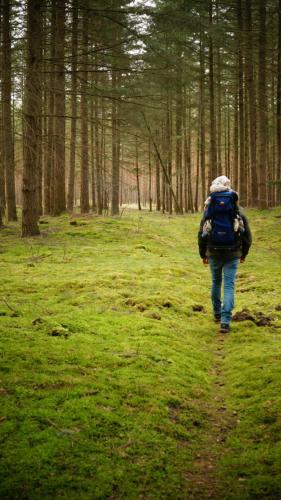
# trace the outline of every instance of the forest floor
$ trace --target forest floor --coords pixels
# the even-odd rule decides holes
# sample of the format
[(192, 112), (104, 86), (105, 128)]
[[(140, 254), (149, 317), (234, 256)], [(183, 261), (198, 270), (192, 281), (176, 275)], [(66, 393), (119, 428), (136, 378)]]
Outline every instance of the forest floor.
[(261, 212), (248, 210), (255, 243), (245, 264), (240, 265), (236, 291), (236, 312), (240, 321), (233, 321), (230, 335), (220, 335), (211, 315), (209, 269), (200, 262), (197, 249), (198, 215), (174, 216), (127, 211), (119, 218), (68, 216), (42, 219), (40, 238), (21, 239), (19, 224), (12, 224), (0, 233), (0, 328), (1, 350), (0, 375), (0, 497), (4, 499), (36, 499), (64, 497), (70, 499), (281, 499), (281, 285), (280, 274), (281, 252), (281, 209)]

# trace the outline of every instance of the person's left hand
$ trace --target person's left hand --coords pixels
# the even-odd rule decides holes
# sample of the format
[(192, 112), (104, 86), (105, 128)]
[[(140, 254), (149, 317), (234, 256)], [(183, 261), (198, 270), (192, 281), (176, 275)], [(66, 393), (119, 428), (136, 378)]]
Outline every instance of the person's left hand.
[(203, 260), (203, 264), (206, 265), (208, 265), (209, 261), (208, 263), (208, 257), (205, 257), (201, 260)]

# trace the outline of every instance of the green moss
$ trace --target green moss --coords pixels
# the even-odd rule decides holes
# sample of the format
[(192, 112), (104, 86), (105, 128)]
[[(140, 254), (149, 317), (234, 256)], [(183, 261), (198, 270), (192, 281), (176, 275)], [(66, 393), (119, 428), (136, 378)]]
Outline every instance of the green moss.
[[(213, 403), (213, 378), (211, 370), (217, 345), (216, 327), (212, 322), (209, 300), (209, 272), (198, 259), (196, 236), (199, 217), (195, 215), (180, 217), (145, 213), (127, 212), (121, 218), (75, 217), (77, 224), (71, 225), (68, 215), (54, 219), (47, 219), (40, 238), (19, 239), (19, 226), (15, 223), (1, 232), (1, 298), (0, 323), (1, 345), (0, 382), (1, 413), (0, 417), (1, 461), (0, 491), (3, 498), (44, 498), (64, 496), (68, 498), (192, 498), (194, 487), (191, 479), (196, 455), (205, 446), (212, 429), (208, 409)], [(247, 261), (241, 268), (237, 285), (236, 310), (246, 308), (255, 313), (262, 312), (273, 317), (272, 326), (261, 328), (248, 321), (233, 324), (233, 332), (225, 341), (224, 373), (228, 408), (238, 413), (235, 424), (229, 432), (215, 467), (221, 490), (231, 498), (277, 498), (280, 491), (280, 418), (281, 410), (280, 387), (280, 366), (281, 312), (274, 309), (280, 302), (280, 221), (274, 218), (276, 211), (266, 212), (266, 219), (253, 210), (250, 215), (254, 236), (254, 248)], [(192, 309), (197, 305), (204, 306), (203, 311)]]

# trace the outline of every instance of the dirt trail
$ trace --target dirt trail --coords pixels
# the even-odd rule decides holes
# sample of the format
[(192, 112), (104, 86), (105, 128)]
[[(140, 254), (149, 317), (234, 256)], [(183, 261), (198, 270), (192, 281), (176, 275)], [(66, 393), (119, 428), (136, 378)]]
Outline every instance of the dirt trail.
[(208, 434), (206, 431), (205, 441), (202, 443), (202, 447), (195, 460), (193, 473), (187, 476), (191, 484), (192, 498), (201, 500), (206, 499), (218, 499), (223, 500), (225, 496), (222, 491), (217, 474), (217, 462), (227, 450), (225, 446), (229, 431), (234, 427), (237, 416), (235, 412), (231, 412), (226, 406), (225, 393), (225, 387), (223, 367), (225, 356), (225, 348), (224, 344), (226, 339), (226, 334), (218, 334), (214, 342), (214, 361), (210, 372), (210, 376), (213, 381), (209, 402), (205, 405), (204, 410), (208, 416), (209, 424)]

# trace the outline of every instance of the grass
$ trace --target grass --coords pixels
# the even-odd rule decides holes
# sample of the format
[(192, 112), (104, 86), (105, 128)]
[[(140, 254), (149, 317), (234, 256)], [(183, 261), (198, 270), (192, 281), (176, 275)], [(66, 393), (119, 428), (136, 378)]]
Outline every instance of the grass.
[[(223, 343), (222, 375), (214, 375), (213, 369), (220, 340), (212, 320), (209, 299), (209, 270), (201, 264), (197, 250), (197, 231), (199, 216), (165, 216), (158, 214), (127, 212), (120, 218), (76, 217), (75, 222), (66, 215), (55, 219), (43, 217), (42, 234), (39, 238), (20, 239), (19, 225), (12, 224), (1, 232), (0, 250), (1, 254), (0, 328), (1, 338), (0, 390), (1, 412), (0, 416), (1, 462), (0, 497), (7, 499), (33, 499), (65, 496), (69, 499), (203, 498), (215, 480), (217, 498), (281, 498), (281, 398), (280, 394), (281, 358), (281, 312), (275, 309), (281, 302), (280, 264), (281, 246), (279, 210), (261, 212), (248, 211), (254, 235), (254, 245), (247, 262), (240, 267), (236, 295), (236, 311), (247, 307), (253, 315), (260, 312), (272, 317), (272, 325), (259, 327), (250, 321), (233, 323), (232, 333)], [(219, 409), (214, 397), (217, 377), (223, 377), (225, 405), (232, 418), (224, 442), (218, 444), (215, 439), (210, 414), (220, 422)], [(202, 470), (196, 466), (196, 458), (203, 450), (215, 460), (215, 471)], [(195, 311), (197, 305), (203, 305), (203, 311)]]

